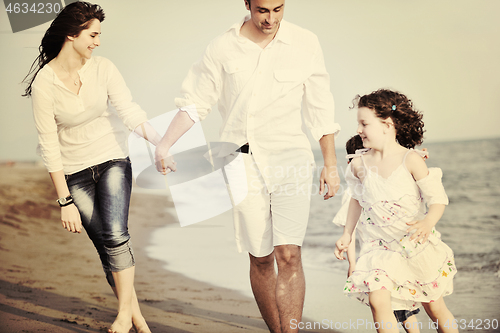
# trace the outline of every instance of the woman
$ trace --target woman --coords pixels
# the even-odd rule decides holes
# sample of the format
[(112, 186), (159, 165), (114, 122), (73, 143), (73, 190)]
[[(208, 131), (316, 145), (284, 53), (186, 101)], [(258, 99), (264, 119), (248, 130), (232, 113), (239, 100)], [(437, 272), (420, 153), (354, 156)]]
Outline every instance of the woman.
[[(118, 299), (118, 314), (108, 332), (129, 332), (133, 324), (139, 332), (150, 332), (140, 310), (133, 284), (135, 263), (127, 227), (132, 178), (126, 142), (128, 134), (123, 129), (123, 123), (140, 135), (149, 139), (154, 145), (161, 138), (148, 124), (145, 112), (133, 102), (129, 91), (116, 67), (107, 59), (100, 57), (92, 57), (93, 50), (100, 45), (100, 25), (104, 18), (104, 13), (100, 6), (82, 2), (74, 2), (65, 7), (54, 20), (42, 39), (39, 55), (31, 67), (25, 96), (32, 96), (34, 116), (39, 138), (39, 151), (49, 172), (57, 192), (63, 228), (74, 233), (80, 233), (82, 224), (98, 252), (108, 281)], [(108, 101), (115, 107), (115, 111), (108, 108)], [(145, 130), (152, 131), (146, 137)]]

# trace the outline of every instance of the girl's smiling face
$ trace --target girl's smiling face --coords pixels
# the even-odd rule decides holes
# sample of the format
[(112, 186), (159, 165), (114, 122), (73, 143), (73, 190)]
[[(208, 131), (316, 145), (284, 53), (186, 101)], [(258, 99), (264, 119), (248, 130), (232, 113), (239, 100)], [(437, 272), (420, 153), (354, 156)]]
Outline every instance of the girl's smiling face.
[(357, 132), (361, 137), (365, 148), (375, 148), (379, 147), (383, 145), (384, 139), (385, 130), (388, 126), (386, 121), (376, 116), (375, 112), (373, 110), (366, 107), (359, 107), (357, 114), (357, 119), (358, 123)]

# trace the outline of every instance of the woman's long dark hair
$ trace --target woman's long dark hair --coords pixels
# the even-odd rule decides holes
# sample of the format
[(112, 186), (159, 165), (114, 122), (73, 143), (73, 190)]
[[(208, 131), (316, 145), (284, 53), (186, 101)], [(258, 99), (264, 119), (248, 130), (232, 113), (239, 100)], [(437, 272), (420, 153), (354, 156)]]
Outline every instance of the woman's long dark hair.
[(353, 102), (354, 106), (368, 108), (374, 111), (377, 117), (384, 119), (390, 118), (393, 120), (396, 132), (396, 139), (400, 145), (406, 148), (413, 148), (417, 145), (421, 144), (423, 140), (424, 126), (422, 113), (415, 109), (411, 100), (404, 95), (398, 92), (385, 89), (380, 89), (367, 95), (356, 97)]
[(31, 66), (29, 72), (22, 81), (28, 83), (24, 96), (31, 96), (32, 89), (32, 85), (38, 73), (42, 68), (59, 54), (65, 41), (67, 36), (79, 36), (82, 30), (88, 29), (93, 19), (98, 19), (101, 23), (105, 17), (103, 10), (99, 5), (91, 4), (87, 2), (79, 1), (66, 5), (54, 20), (42, 39), (39, 49), (40, 54), (34, 61)]

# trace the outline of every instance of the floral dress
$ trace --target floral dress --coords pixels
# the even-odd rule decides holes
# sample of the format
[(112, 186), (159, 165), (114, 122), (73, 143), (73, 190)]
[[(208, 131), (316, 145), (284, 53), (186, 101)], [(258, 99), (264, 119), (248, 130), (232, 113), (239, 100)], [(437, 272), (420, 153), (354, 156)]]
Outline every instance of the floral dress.
[(422, 244), (409, 240), (410, 235), (405, 231), (410, 227), (405, 223), (425, 218), (427, 204), (448, 204), (448, 199), (441, 182), (442, 173), (440, 168), (429, 168), (429, 175), (419, 181), (415, 181), (405, 165), (406, 154), (401, 165), (386, 179), (374, 171), (366, 167), (362, 156), (367, 150), (358, 153), (367, 172), (362, 184), (353, 174), (350, 167), (345, 177), (353, 197), (363, 207), (357, 228), (361, 247), (355, 270), (346, 283), (344, 292), (369, 306), (369, 292), (377, 290), (390, 290), (393, 310), (412, 310), (419, 307), (421, 302), (432, 302), (443, 296), (451, 294), (453, 290), (453, 277), (456, 273), (453, 252), (440, 238), (440, 233), (434, 229), (426, 242)]

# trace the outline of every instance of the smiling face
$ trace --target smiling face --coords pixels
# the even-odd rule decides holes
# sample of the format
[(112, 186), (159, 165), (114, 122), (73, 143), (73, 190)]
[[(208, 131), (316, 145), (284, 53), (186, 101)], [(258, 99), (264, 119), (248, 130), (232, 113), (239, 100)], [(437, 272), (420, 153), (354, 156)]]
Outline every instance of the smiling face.
[(251, 3), (246, 2), (246, 8), (250, 11), (251, 17), (250, 19), (254, 25), (262, 34), (267, 35), (275, 35), (279, 27), (281, 21), (283, 17), (284, 7), (284, 0), (251, 0)]
[(68, 36), (69, 40), (73, 41), (73, 49), (83, 58), (90, 59), (90, 58), (95, 47), (99, 46), (100, 44), (101, 24), (99, 20), (93, 19), (88, 29), (82, 30), (78, 37), (74, 37)]
[(358, 123), (357, 132), (361, 137), (365, 148), (380, 148), (383, 144), (385, 139), (385, 135), (390, 127), (392, 121), (389, 117), (386, 121), (376, 116), (375, 112), (373, 110), (366, 107), (359, 107), (357, 114), (357, 119)]

